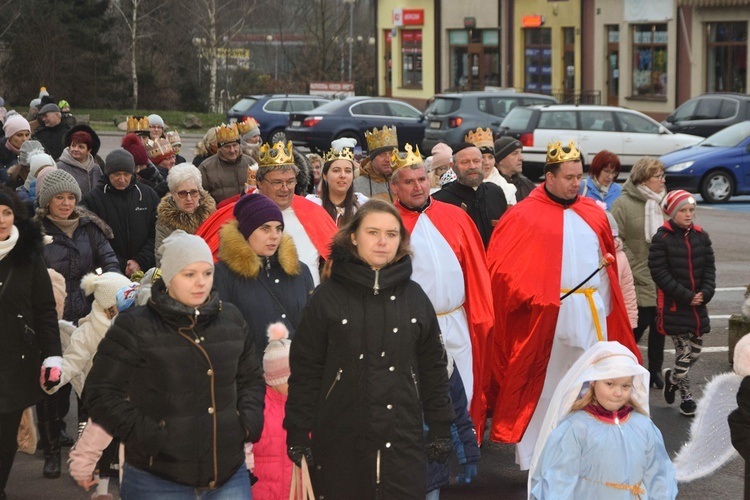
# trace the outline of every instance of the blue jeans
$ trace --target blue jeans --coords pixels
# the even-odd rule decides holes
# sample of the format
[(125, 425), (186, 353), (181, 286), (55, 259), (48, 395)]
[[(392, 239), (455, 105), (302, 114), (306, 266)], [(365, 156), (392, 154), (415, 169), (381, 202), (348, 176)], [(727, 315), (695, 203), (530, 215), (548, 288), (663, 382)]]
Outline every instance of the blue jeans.
[(248, 471), (244, 463), (240, 467), (234, 475), (223, 485), (219, 488), (215, 489), (191, 487), (161, 478), (125, 463), (123, 467), (123, 475), (120, 493), (122, 500), (147, 500), (151, 499), (158, 500), (224, 500), (251, 499), (251, 489)]

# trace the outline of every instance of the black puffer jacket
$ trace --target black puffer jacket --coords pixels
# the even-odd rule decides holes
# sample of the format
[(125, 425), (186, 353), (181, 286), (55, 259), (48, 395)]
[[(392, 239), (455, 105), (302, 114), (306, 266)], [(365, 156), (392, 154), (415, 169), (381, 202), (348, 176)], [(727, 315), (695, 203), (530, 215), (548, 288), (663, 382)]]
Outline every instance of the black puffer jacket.
[(318, 287), (306, 305), (290, 354), (291, 374), (285, 421), (288, 445), (309, 445), (311, 432), (313, 455), (316, 463), (313, 479), (315, 493), (327, 499), (424, 498), (426, 491), (426, 458), (423, 420), (435, 436), (449, 436), (454, 415), (449, 394), (445, 352), (433, 307), (421, 287), (410, 279), (412, 269), (410, 256), (403, 256), (393, 264), (376, 272), (345, 249), (333, 247), (331, 278)]
[[(691, 225), (687, 230), (677, 226), (672, 220), (668, 220), (658, 230), (651, 243), (648, 261), (651, 275), (657, 287), (657, 326), (660, 333), (670, 335), (689, 333), (700, 335), (711, 332), (707, 306), (714, 294), (716, 283), (716, 271), (714, 254), (709, 236), (699, 226)], [(690, 303), (698, 292), (703, 293), (703, 304), (691, 307)]]
[(205, 304), (195, 309), (177, 302), (166, 293), (164, 283), (159, 279), (152, 288), (152, 295), (147, 305), (128, 310), (119, 315), (101, 343), (86, 382), (87, 404), (92, 420), (125, 443), (125, 459), (128, 464), (173, 482), (199, 487), (219, 487), (229, 479), (244, 462), (243, 441), (259, 441), (263, 425), (265, 386), (261, 368), (245, 323), (236, 307), (220, 301), (215, 291)]
[[(0, 303), (0, 321), (2, 336), (2, 348), (0, 352), (0, 413), (4, 414), (23, 410), (39, 401), (44, 395), (39, 384), (41, 361), (50, 356), (61, 356), (61, 349), (55, 302), (49, 275), (42, 256), (40, 228), (28, 219), (19, 220), (17, 216), (15, 224), (19, 231), (19, 238), (14, 247), (0, 262), (0, 283), (6, 288)], [(31, 335), (24, 328), (27, 324), (37, 335)], [(12, 268), (12, 276), (8, 278)]]
[[(75, 214), (79, 219), (79, 223), (71, 238), (48, 218), (49, 209), (39, 209), (36, 218), (42, 223), (45, 234), (53, 240), (44, 247), (43, 252), (47, 266), (59, 272), (65, 279), (67, 292), (63, 319), (75, 323), (90, 312), (92, 297), (87, 298), (81, 286), (81, 280), (86, 274), (101, 268), (102, 272), (120, 272), (118, 261), (109, 241), (113, 236), (111, 229), (99, 218), (82, 207), (76, 207)], [(93, 237), (93, 243), (89, 237)]]

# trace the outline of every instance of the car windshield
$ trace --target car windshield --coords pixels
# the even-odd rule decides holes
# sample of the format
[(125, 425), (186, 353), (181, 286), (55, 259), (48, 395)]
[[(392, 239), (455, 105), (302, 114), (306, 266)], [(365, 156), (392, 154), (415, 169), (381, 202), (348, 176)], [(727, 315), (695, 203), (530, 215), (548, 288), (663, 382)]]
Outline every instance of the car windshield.
[(234, 112), (241, 113), (245, 112), (250, 109), (250, 107), (258, 100), (254, 98), (248, 97), (242, 99), (232, 106), (232, 111)]
[(529, 130), (529, 122), (533, 114), (533, 110), (528, 108), (516, 107), (510, 111), (501, 124), (501, 128), (512, 130)]
[(700, 143), (701, 146), (716, 147), (736, 147), (750, 135), (750, 121), (745, 121), (726, 128), (710, 136)]
[(456, 98), (436, 97), (434, 101), (429, 105), (426, 111), (426, 114), (439, 115), (446, 115), (454, 112), (458, 110), (460, 106), (460, 100)]

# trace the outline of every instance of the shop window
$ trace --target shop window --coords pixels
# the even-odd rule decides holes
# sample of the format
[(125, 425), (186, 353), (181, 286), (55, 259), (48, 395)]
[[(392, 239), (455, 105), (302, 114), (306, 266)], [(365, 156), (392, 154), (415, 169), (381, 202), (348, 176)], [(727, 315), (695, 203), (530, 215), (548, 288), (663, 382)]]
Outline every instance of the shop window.
[(707, 37), (707, 92), (732, 92), (745, 93), (747, 88), (746, 83), (747, 59), (747, 23), (743, 22), (706, 23)]
[(422, 88), (422, 30), (401, 30), (402, 64), (402, 86), (405, 88)]
[(552, 63), (551, 28), (526, 28), (524, 32), (525, 78), (524, 87), (526, 91), (547, 94), (551, 94), (552, 88)]
[(633, 96), (660, 97), (666, 97), (667, 91), (667, 61), (668, 33), (666, 24), (651, 24), (647, 25), (633, 25), (633, 67), (632, 92)]

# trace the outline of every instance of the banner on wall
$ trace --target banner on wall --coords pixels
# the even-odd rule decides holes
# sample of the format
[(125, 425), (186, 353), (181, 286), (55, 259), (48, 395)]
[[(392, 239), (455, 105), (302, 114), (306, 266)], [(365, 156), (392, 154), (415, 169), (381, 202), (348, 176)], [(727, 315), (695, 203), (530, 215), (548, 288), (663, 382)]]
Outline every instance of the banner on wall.
[(627, 22), (645, 22), (668, 21), (674, 18), (674, 0), (624, 0), (624, 20)]

